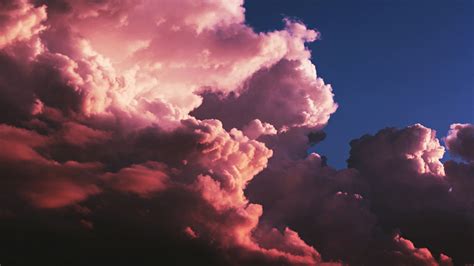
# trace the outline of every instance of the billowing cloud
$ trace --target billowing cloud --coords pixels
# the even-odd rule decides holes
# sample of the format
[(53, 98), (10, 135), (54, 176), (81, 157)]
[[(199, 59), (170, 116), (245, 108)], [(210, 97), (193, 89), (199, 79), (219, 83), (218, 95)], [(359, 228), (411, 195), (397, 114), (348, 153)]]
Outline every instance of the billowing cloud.
[(445, 140), (447, 147), (452, 154), (460, 157), (467, 161), (472, 162), (474, 161), (474, 125), (470, 124), (453, 124), (450, 128), (448, 135)]
[(270, 124), (266, 123), (262, 123), (259, 119), (255, 119), (251, 121), (243, 128), (243, 132), (248, 138), (253, 139), (258, 139), (260, 136), (265, 135), (273, 135), (277, 134), (277, 130)]
[[(215, 239), (223, 249), (237, 249), (269, 261), (286, 261), (291, 264), (296, 263), (313, 264), (319, 260), (319, 254), (289, 229), (283, 233), (279, 247), (265, 248), (259, 244), (259, 239), (253, 236), (253, 231), (257, 230), (259, 219), (262, 213), (262, 206), (248, 202), (243, 192), (249, 181), (265, 167), (272, 152), (261, 143), (247, 138), (238, 130), (226, 132), (218, 120), (187, 120), (182, 122), (180, 132), (164, 132), (158, 128), (148, 128), (137, 132), (139, 141), (132, 137), (131, 142), (143, 155), (131, 164), (121, 159), (114, 161), (105, 154), (99, 154), (96, 162), (67, 161), (63, 163), (47, 158), (54, 154), (65, 156), (64, 151), (71, 149), (76, 151), (89, 152), (89, 148), (102, 149), (111, 148), (125, 159), (133, 155), (134, 151), (121, 151), (119, 147), (110, 147), (110, 139), (104, 139), (102, 135), (90, 134), (94, 141), (80, 141), (81, 146), (69, 140), (74, 134), (63, 137), (71, 125), (64, 124), (65, 129), (61, 128), (44, 137), (33, 131), (4, 125), (1, 129), (2, 142), (9, 148), (1, 153), (2, 171), (5, 175), (2, 179), (2, 188), (19, 201), (23, 200), (34, 208), (66, 208), (78, 203), (93, 201), (91, 197), (102, 198), (110, 194), (137, 195), (147, 200), (153, 201), (158, 193), (174, 193), (167, 203), (187, 213), (175, 217), (184, 228), (195, 228), (195, 238)], [(179, 139), (191, 147), (185, 147), (185, 152), (174, 151), (176, 157), (162, 160), (165, 162), (150, 161), (156, 154), (154, 148), (165, 157), (160, 142), (167, 141), (172, 136)], [(88, 220), (80, 219), (77, 223), (91, 230), (95, 230), (94, 219)], [(167, 207), (162, 207), (162, 215), (169, 215), (172, 211)], [(92, 132), (83, 125), (76, 126), (85, 132)], [(140, 149), (140, 141), (148, 141)], [(183, 193), (194, 199), (188, 201)], [(93, 208), (104, 208), (92, 203)], [(112, 168), (120, 168), (116, 173)]]
[(45, 263), (63, 265), (154, 265), (158, 264), (239, 265), (336, 265), (344, 263), (371, 265), (448, 265), (473, 260), (468, 248), (473, 244), (472, 187), (471, 125), (454, 124), (445, 142), (451, 152), (465, 159), (467, 163), (439, 162), (445, 152), (433, 131), (418, 124), (404, 129), (385, 129), (373, 136), (368, 135), (352, 142), (348, 169), (337, 170), (327, 165), (325, 157), (315, 153), (307, 154), (307, 148), (325, 138), (323, 128), (337, 108), (331, 86), (318, 76), (306, 44), (318, 39), (318, 33), (295, 20), (284, 19), (282, 29), (259, 33), (246, 24), (242, 0), (171, 1), (131, 0), (78, 1), (66, 0), (0, 1), (0, 225), (0, 233), (5, 244), (0, 250), (0, 256), (5, 264)]
[[(237, 129), (226, 131), (219, 120), (197, 120), (187, 114), (201, 103), (200, 90), (210, 90), (225, 94), (241, 89), (244, 82), (263, 67), (269, 67), (283, 59), (306, 60), (310, 56), (303, 43), (315, 40), (317, 33), (296, 22), (286, 21), (284, 30), (258, 34), (244, 23), (244, 10), (241, 1), (185, 1), (179, 4), (165, 1), (104, 1), (92, 3), (85, 1), (18, 1), (5, 5), (1, 44), (2, 76), (0, 80), (2, 111), (1, 141), (8, 149), (1, 151), (3, 188), (17, 203), (4, 204), (5, 212), (13, 212), (15, 217), (27, 217), (28, 212), (17, 212), (10, 208), (24, 203), (27, 209), (59, 209), (65, 212), (78, 204), (86, 204), (89, 211), (77, 220), (77, 225), (92, 231), (101, 231), (101, 220), (93, 216), (104, 208), (113, 212), (121, 206), (109, 206), (108, 197), (122, 197), (137, 201), (161, 201), (157, 195), (164, 195), (163, 206), (159, 208), (163, 216), (176, 214), (172, 220), (192, 238), (182, 242), (200, 239), (210, 248), (226, 249), (227, 255), (239, 260), (312, 264), (320, 260), (319, 254), (288, 228), (282, 233), (272, 230), (280, 242), (274, 247), (263, 246), (253, 232), (258, 229), (263, 206), (250, 203), (243, 191), (254, 176), (265, 168), (273, 151), (254, 139), (263, 134), (277, 134), (270, 124), (260, 124), (265, 130), (255, 127), (251, 140)], [(171, 204), (187, 213), (175, 212), (166, 204)], [(156, 231), (167, 231), (164, 227)]]
[[(444, 165), (439, 161), (444, 153), (444, 149), (440, 145), (434, 131), (418, 124), (401, 130), (390, 128), (382, 130), (373, 136), (367, 135), (351, 142), (351, 155), (348, 161), (350, 166), (358, 170), (361, 178), (368, 184), (368, 189), (360, 194), (367, 196), (371, 202), (371, 210), (377, 217), (380, 225), (387, 230), (399, 230), (412, 241), (425, 243), (430, 249), (453, 257), (455, 263), (465, 263), (473, 259), (468, 247), (474, 244), (474, 221), (472, 215), (471, 197), (466, 197), (465, 189), (473, 185), (469, 181), (469, 171), (466, 165), (448, 161)], [(421, 227), (424, 221), (429, 221)]]
[[(412, 173), (440, 176), (444, 175), (444, 169), (442, 163), (439, 161), (442, 157), (444, 153), (444, 147), (441, 146), (439, 141), (436, 137), (435, 131), (418, 124), (417, 124), (401, 130), (391, 129), (386, 129), (379, 132), (374, 137), (366, 136), (351, 142), (351, 156), (349, 159), (349, 167), (353, 166), (357, 166), (357, 168), (364, 167), (372, 172), (383, 171), (390, 167), (397, 167), (398, 162), (402, 168), (392, 173), (397, 174), (405, 170)], [(370, 154), (378, 154), (377, 160), (370, 159)]]
[[(317, 154), (294, 153), (295, 150), (280, 143), (293, 143), (290, 147), (303, 146), (303, 141), (296, 141), (294, 129), (274, 136), (263, 136), (259, 138), (275, 151), (267, 168), (255, 177), (246, 192), (251, 200), (262, 204), (266, 208), (261, 221), (281, 226), (290, 226), (321, 253), (323, 260), (342, 261), (352, 264), (417, 265), (449, 265), (453, 263), (465, 263), (473, 259), (469, 249), (474, 240), (474, 222), (472, 215), (472, 198), (468, 192), (472, 187), (472, 168), (469, 164), (450, 162), (443, 164), (440, 160), (445, 152), (436, 136), (436, 132), (419, 124), (402, 129), (386, 128), (373, 135), (367, 135), (352, 141), (348, 169), (336, 170), (327, 165), (323, 157)], [(323, 135), (306, 131), (306, 145), (316, 145)], [(415, 249), (416, 244), (428, 247)], [(285, 139), (290, 135), (292, 142)]]
[(15, 0), (11, 1), (4, 1), (0, 2), (0, 31), (2, 34), (0, 38), (0, 50), (11, 44), (22, 41), (26, 41), (45, 29), (45, 26), (41, 24), (46, 18), (46, 6), (41, 6), (35, 7), (26, 0)]
[(313, 65), (307, 61), (283, 59), (271, 67), (259, 71), (247, 81), (240, 93), (233, 93), (226, 97), (223, 94), (204, 92), (204, 103), (191, 114), (199, 118), (216, 118), (223, 121), (224, 125), (229, 128), (236, 127), (240, 129), (255, 119), (269, 124), (280, 130), (285, 130), (292, 127), (322, 127), (327, 123), (330, 115), (336, 110), (337, 106), (333, 101), (332, 88), (324, 83), (322, 79), (316, 77), (316, 73)]

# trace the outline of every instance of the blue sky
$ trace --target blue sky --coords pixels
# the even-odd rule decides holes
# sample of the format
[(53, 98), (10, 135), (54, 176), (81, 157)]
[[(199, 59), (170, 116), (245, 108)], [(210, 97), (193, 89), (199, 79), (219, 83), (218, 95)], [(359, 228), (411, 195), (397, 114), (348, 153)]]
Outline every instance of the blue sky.
[(332, 117), (326, 129), (327, 137), (325, 141), (315, 147), (316, 152), (327, 156), (329, 164), (338, 168), (344, 168), (348, 157), (350, 140), (368, 133), (372, 134), (385, 127), (403, 127), (416, 123), (420, 123), (437, 131), (440, 138), (446, 135), (451, 123), (474, 123), (474, 1), (470, 0), (328, 0), (295, 0), (291, 1), (279, 0), (247, 0), (245, 5), (247, 22), (258, 31), (278, 29), (283, 26), (282, 19), (288, 16), (302, 21), (311, 28), (317, 29), (322, 35), (321, 40), (309, 45), (319, 75), (328, 83), (332, 84), (339, 109)]

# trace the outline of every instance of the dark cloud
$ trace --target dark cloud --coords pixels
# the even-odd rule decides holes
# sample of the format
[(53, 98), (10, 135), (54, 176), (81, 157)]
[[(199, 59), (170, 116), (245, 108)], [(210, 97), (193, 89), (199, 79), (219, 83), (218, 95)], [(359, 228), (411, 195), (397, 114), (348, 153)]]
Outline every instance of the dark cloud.
[(448, 149), (453, 155), (458, 156), (463, 159), (469, 162), (474, 162), (474, 125), (470, 124), (453, 124), (445, 140)]
[(445, 152), (435, 137), (435, 132), (420, 125), (415, 125), (401, 130), (393, 129), (386, 129), (379, 132), (374, 136), (366, 136), (351, 142), (351, 155), (348, 161), (350, 167), (356, 168), (360, 172), (360, 177), (368, 183), (367, 195), (371, 202), (371, 210), (377, 216), (380, 226), (386, 230), (398, 229), (410, 240), (428, 247), (435, 252), (448, 254), (453, 258), (455, 263), (467, 263), (473, 259), (470, 248), (474, 243), (474, 221), (465, 200), (460, 200), (462, 193), (461, 189), (453, 190), (456, 185), (453, 181), (460, 178), (454, 176), (453, 163), (448, 161), (445, 168), (439, 160)]

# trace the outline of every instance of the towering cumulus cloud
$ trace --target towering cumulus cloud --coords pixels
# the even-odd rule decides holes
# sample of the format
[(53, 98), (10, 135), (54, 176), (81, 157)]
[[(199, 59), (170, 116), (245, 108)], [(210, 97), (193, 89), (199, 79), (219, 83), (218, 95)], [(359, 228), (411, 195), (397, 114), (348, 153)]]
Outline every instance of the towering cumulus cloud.
[(318, 77), (305, 44), (318, 39), (318, 33), (298, 21), (284, 19), (281, 30), (257, 32), (246, 24), (242, 0), (0, 0), (0, 194), (1, 265), (218, 265), (335, 265), (347, 263), (357, 265), (449, 265), (474, 261), (471, 250), (474, 243), (473, 196), (473, 125), (454, 124), (445, 141), (450, 152), (465, 161), (440, 163), (444, 150), (433, 131), (418, 124), (404, 129), (385, 129), (373, 136), (365, 136), (353, 142), (347, 169), (337, 170), (327, 165), (324, 157), (305, 150), (325, 138), (322, 130), (336, 109), (331, 86)]
[[(275, 134), (284, 127), (324, 125), (335, 108), (330, 87), (317, 78), (305, 42), (316, 40), (318, 34), (298, 22), (285, 20), (283, 30), (259, 34), (245, 24), (243, 1), (148, 1), (37, 1), (15, 0), (1, 2), (0, 141), (3, 147), (0, 154), (2, 200), (0, 214), (6, 246), (1, 250), (2, 263), (28, 264), (30, 260), (54, 264), (137, 264), (127, 260), (141, 260), (154, 264), (166, 261), (180, 264), (195, 260), (199, 265), (284, 264), (313, 265), (321, 261), (319, 253), (290, 228), (278, 229), (259, 223), (264, 207), (249, 201), (244, 192), (249, 182), (264, 169), (273, 153), (265, 144), (256, 140), (259, 135)], [(294, 108), (289, 103), (274, 116), (272, 106), (263, 107), (248, 115), (246, 134), (241, 131), (242, 127), (229, 128), (217, 119), (199, 119), (189, 113), (202, 104), (203, 94), (231, 95), (244, 106), (248, 92), (258, 93), (257, 102), (272, 95), (271, 86), (282, 91), (282, 95), (275, 94), (273, 105), (283, 101), (283, 94), (295, 92), (291, 99), (302, 107)], [(273, 77), (279, 80), (277, 84), (268, 83)], [(79, 246), (88, 247), (84, 255)], [(279, 122), (286, 109), (288, 115)]]

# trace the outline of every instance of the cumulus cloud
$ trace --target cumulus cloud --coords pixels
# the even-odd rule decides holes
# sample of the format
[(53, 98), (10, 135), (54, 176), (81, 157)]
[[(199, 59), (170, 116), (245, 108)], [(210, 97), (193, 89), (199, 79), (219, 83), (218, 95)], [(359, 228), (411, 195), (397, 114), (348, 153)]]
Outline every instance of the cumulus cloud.
[[(327, 165), (325, 157), (315, 153), (307, 154), (308, 145), (315, 145), (326, 136), (321, 131), (337, 108), (331, 86), (318, 76), (306, 44), (318, 39), (318, 33), (297, 21), (285, 19), (281, 30), (257, 32), (246, 24), (242, 0), (172, 1), (128, 0), (86, 1), (58, 0), (0, 1), (0, 222), (0, 234), (8, 246), (0, 248), (0, 256), (6, 264), (32, 264), (30, 260), (67, 265), (155, 265), (161, 263), (213, 265), (308, 265), (349, 263), (370, 265), (391, 264), (435, 265), (456, 262), (468, 262), (472, 257), (468, 250), (473, 242), (472, 195), (472, 169), (470, 153), (471, 125), (454, 124), (446, 141), (449, 150), (469, 163), (439, 162), (445, 152), (432, 130), (418, 124), (404, 129), (385, 129), (373, 136), (365, 136), (352, 142), (348, 169), (337, 170)], [(420, 229), (420, 212), (431, 221)]]
[[(472, 198), (468, 192), (472, 187), (472, 168), (469, 164), (450, 161), (443, 164), (440, 160), (445, 153), (433, 129), (417, 124), (403, 129), (386, 128), (373, 135), (366, 135), (352, 141), (348, 169), (336, 170), (327, 165), (323, 157), (315, 153), (309, 154), (297, 153), (286, 145), (286, 137), (290, 136), (294, 147), (305, 148), (303, 139), (295, 142), (295, 134), (300, 136), (306, 133), (306, 147), (314, 145), (325, 136), (314, 132), (293, 129), (275, 136), (264, 136), (259, 139), (273, 149), (274, 154), (265, 170), (257, 175), (246, 191), (249, 198), (265, 207), (261, 222), (275, 224), (279, 227), (289, 226), (318, 250), (324, 260), (343, 261), (350, 264), (385, 265), (450, 265), (472, 260), (469, 249), (473, 242)], [(414, 248), (420, 244), (427, 248)]]
[[(198, 91), (209, 90), (226, 94), (241, 89), (243, 83), (263, 67), (269, 67), (286, 57), (292, 60), (307, 60), (309, 53), (303, 44), (315, 40), (317, 33), (296, 22), (287, 21), (283, 30), (258, 34), (245, 24), (242, 1), (185, 1), (178, 6), (174, 1), (103, 1), (91, 3), (87, 1), (20, 1), (4, 4), (1, 45), (2, 75), (0, 86), (2, 113), (1, 141), (8, 149), (1, 151), (3, 188), (16, 203), (4, 204), (5, 211), (14, 212), (17, 219), (28, 216), (28, 212), (14, 211), (12, 207), (22, 203), (30, 213), (39, 209), (60, 209), (62, 213), (79, 204), (86, 204), (88, 212), (80, 212), (76, 224), (93, 232), (101, 232), (101, 221), (110, 223), (114, 216), (97, 218), (101, 212), (113, 212), (121, 206), (110, 206), (109, 197), (144, 202), (162, 201), (165, 205), (158, 208), (163, 215), (176, 215), (172, 220), (192, 238), (181, 242), (200, 239), (212, 250), (225, 249), (222, 260), (228, 256), (245, 261), (262, 261), (266, 263), (313, 264), (320, 260), (318, 253), (289, 229), (281, 233), (273, 232), (281, 243), (274, 247), (262, 246), (253, 233), (259, 227), (262, 205), (250, 203), (243, 191), (254, 176), (265, 168), (273, 152), (255, 139), (260, 135), (277, 133), (270, 124), (256, 124), (250, 138), (237, 129), (225, 130), (219, 120), (198, 120), (187, 114), (202, 103)], [(167, 206), (172, 204), (188, 213), (182, 215)], [(131, 219), (126, 224), (134, 224)]]
[[(242, 83), (262, 68), (269, 67), (283, 59), (302, 61), (301, 71), (307, 73), (313, 80), (315, 73), (314, 67), (308, 59), (310, 55), (304, 44), (316, 40), (317, 33), (298, 22), (285, 21), (285, 30), (262, 33), (255, 32), (244, 23), (244, 12), (241, 1), (184, 1), (178, 6), (172, 1), (118, 1), (114, 2), (106, 1), (91, 4), (85, 1), (68, 1), (64, 0), (51, 2), (46, 25), (52, 28), (41, 36), (51, 52), (64, 54), (76, 61), (78, 66), (74, 70), (81, 78), (77, 85), (84, 93), (84, 107), (89, 112), (101, 112), (105, 110), (118, 108), (122, 112), (131, 113), (146, 120), (160, 121), (161, 126), (168, 124), (172, 127), (175, 121), (186, 117), (191, 110), (199, 106), (202, 100), (196, 93), (206, 90), (227, 94), (241, 89)], [(38, 1), (38, 5), (49, 4), (48, 1)], [(159, 107), (150, 109), (150, 105)]]
[[(453, 257), (454, 263), (465, 263), (473, 259), (468, 247), (474, 243), (474, 221), (470, 213), (472, 209), (470, 197), (466, 197), (465, 189), (471, 186), (467, 165), (448, 161), (443, 165), (439, 160), (443, 157), (444, 150), (436, 139), (434, 130), (429, 129), (418, 124), (401, 130), (390, 128), (382, 130), (373, 136), (367, 135), (351, 142), (351, 155), (348, 161), (350, 167), (356, 168), (359, 172), (362, 179), (368, 183), (368, 190), (362, 195), (367, 195), (371, 202), (371, 209), (378, 219), (380, 225), (386, 229), (398, 229), (413, 242), (422, 241), (432, 249)], [(430, 221), (423, 226), (418, 225), (423, 221)], [(459, 183), (463, 184), (462, 190)]]
[(234, 93), (227, 96), (207, 92), (203, 94), (204, 99), (202, 105), (191, 113), (199, 118), (215, 118), (221, 120), (227, 128), (242, 128), (255, 119), (273, 126), (278, 130), (286, 130), (292, 127), (322, 127), (327, 123), (331, 114), (336, 110), (337, 106), (334, 102), (331, 86), (324, 84), (322, 79), (316, 77), (314, 66), (306, 61), (284, 59), (267, 69), (262, 69), (248, 80), (240, 93)]
[[(100, 155), (96, 162), (86, 162), (68, 161), (61, 163), (47, 157), (55, 153), (54, 149), (72, 149), (88, 151), (84, 146), (106, 149), (110, 140), (99, 137), (93, 138), (100, 143), (91, 142), (71, 143), (68, 138), (62, 138), (65, 130), (59, 129), (47, 136), (42, 136), (33, 131), (2, 125), (1, 131), (2, 141), (15, 152), (6, 149), (1, 153), (2, 163), (2, 172), (6, 175), (2, 180), (2, 187), (19, 200), (23, 199), (33, 207), (42, 208), (64, 208), (74, 204), (93, 200), (92, 196), (100, 198), (110, 193), (130, 193), (152, 201), (155, 194), (173, 190), (175, 194), (167, 202), (182, 210), (186, 210), (186, 215), (178, 215), (179, 223), (195, 227), (195, 235), (210, 238), (218, 242), (221, 247), (228, 249), (238, 249), (270, 261), (286, 261), (290, 263), (302, 262), (312, 265), (318, 258), (317, 253), (294, 234), (291, 241), (300, 241), (297, 246), (286, 246), (283, 242), (281, 248), (265, 249), (253, 236), (253, 231), (257, 229), (263, 206), (249, 203), (243, 192), (248, 182), (265, 167), (272, 152), (261, 143), (247, 138), (238, 130), (226, 132), (218, 120), (188, 120), (182, 122), (182, 134), (175, 132), (163, 132), (158, 128), (145, 129), (138, 133), (148, 141), (142, 151), (149, 155), (138, 159), (137, 164), (119, 163), (117, 173), (107, 169), (114, 166), (106, 155)], [(184, 154), (177, 151), (177, 157), (164, 160), (174, 167), (169, 167), (163, 162), (150, 161), (139, 162), (146, 159), (151, 160), (155, 154), (153, 149), (160, 149), (159, 143), (171, 136), (182, 138), (192, 138)], [(93, 219), (85, 223), (82, 218), (78, 223), (92, 230), (96, 228)], [(200, 201), (195, 202), (187, 200), (182, 194), (183, 192)], [(166, 215), (172, 212), (165, 207), (162, 214)], [(99, 204), (92, 204), (93, 208), (101, 208)], [(121, 155), (127, 158), (134, 152)], [(133, 139), (132, 144), (139, 147)], [(290, 241), (283, 237), (281, 241)], [(122, 152), (118, 148), (114, 152)]]
[(448, 149), (453, 155), (458, 156), (465, 160), (469, 162), (474, 162), (474, 125), (470, 124), (452, 124), (449, 131), (448, 135), (445, 139), (446, 144)]
[[(436, 137), (435, 131), (418, 124), (417, 124), (401, 130), (391, 129), (386, 129), (378, 132), (375, 137), (365, 136), (357, 140), (351, 141), (351, 158), (349, 158), (349, 168), (353, 165), (360, 165), (372, 171), (384, 170), (388, 167), (396, 167), (397, 162), (408, 162), (406, 171), (408, 171), (419, 174), (430, 174), (440, 176), (444, 175), (444, 169), (442, 163), (439, 161), (442, 157), (444, 153), (444, 147), (441, 146), (439, 141)], [(370, 159), (370, 154), (378, 154), (377, 160)], [(396, 174), (404, 169), (392, 172)], [(358, 161), (359, 157), (366, 161)]]
[(0, 2), (0, 32), (2, 32), (0, 39), (0, 49), (4, 48), (9, 45), (16, 42), (28, 40), (46, 28), (41, 23), (47, 18), (46, 10), (46, 6), (35, 7), (26, 0), (14, 0), (12, 1), (4, 1)]
[(243, 132), (248, 138), (253, 139), (258, 139), (260, 136), (265, 135), (273, 135), (277, 134), (277, 130), (270, 124), (266, 123), (262, 123), (259, 119), (255, 119), (251, 121), (243, 128)]

